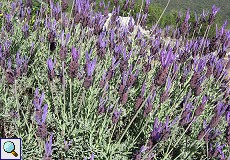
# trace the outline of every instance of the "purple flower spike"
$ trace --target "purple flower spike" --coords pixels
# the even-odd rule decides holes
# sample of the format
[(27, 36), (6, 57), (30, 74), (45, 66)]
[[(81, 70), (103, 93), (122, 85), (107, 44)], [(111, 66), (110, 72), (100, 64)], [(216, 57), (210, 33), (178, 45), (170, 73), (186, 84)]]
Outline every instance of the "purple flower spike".
[(146, 89), (146, 83), (145, 80), (142, 86), (141, 93), (141, 97), (143, 97)]
[(8, 23), (12, 22), (11, 21), (11, 17), (12, 18), (11, 14), (6, 14), (5, 16)]
[(49, 71), (52, 71), (54, 68), (56, 61), (55, 59), (53, 63), (52, 58), (49, 58), (47, 61), (47, 63)]
[(43, 91), (41, 96), (39, 96), (38, 88), (37, 87), (35, 92), (33, 104), (34, 104), (36, 110), (41, 110), (41, 108), (43, 101), (45, 97), (44, 93)]
[(143, 145), (140, 150), (141, 153), (143, 153), (149, 148)]
[(230, 111), (227, 111), (226, 114), (226, 120), (229, 126), (230, 124)]
[(94, 160), (94, 154), (93, 152), (90, 158), (90, 160)]
[(87, 50), (86, 53), (86, 57), (85, 55), (86, 59), (86, 63), (90, 62), (90, 58), (92, 54), (92, 49), (89, 54)]
[(66, 46), (69, 41), (70, 37), (70, 33), (67, 33), (65, 39), (66, 40), (64, 44), (64, 31), (63, 29), (61, 36), (61, 40), (62, 46)]
[(27, 23), (22, 27), (22, 31), (25, 32), (29, 30), (29, 25)]
[(127, 73), (123, 72), (122, 79), (122, 84), (125, 85), (126, 85), (126, 83), (128, 79), (128, 71)]
[(114, 56), (112, 59), (112, 68), (113, 70), (119, 65), (120, 61), (119, 59), (118, 62)]
[(152, 133), (151, 131), (150, 139), (148, 145), (150, 147), (154, 146), (156, 143), (160, 141), (161, 136), (162, 124), (160, 123), (158, 123), (158, 119), (157, 116), (154, 122), (154, 125)]
[(47, 158), (51, 158), (52, 152), (52, 146), (53, 132), (50, 136), (50, 138), (48, 142), (46, 142), (45, 147), (45, 154), (44, 158), (46, 159)]
[(19, 52), (17, 52), (16, 57), (16, 61), (17, 67), (20, 67), (22, 64), (22, 60), (20, 56)]
[(217, 8), (215, 5), (215, 3), (212, 7), (212, 14), (215, 16), (220, 9), (221, 8)]
[(65, 140), (64, 141), (64, 147), (65, 151), (68, 151), (72, 143), (72, 140), (68, 142)]
[(54, 60), (54, 63), (50, 57), (47, 61), (48, 69), (48, 77), (50, 80), (54, 80), (53, 79), (55, 76), (54, 68), (56, 63), (56, 60)]
[(209, 16), (208, 23), (210, 25), (214, 24), (215, 18), (215, 17), (217, 13), (220, 9), (221, 8), (217, 8), (214, 4), (212, 8), (212, 12)]
[(71, 51), (72, 55), (72, 60), (74, 61), (78, 61), (80, 54), (80, 49), (76, 50), (77, 49), (73, 46)]
[(190, 18), (190, 9), (188, 9), (186, 15), (185, 20), (187, 23)]
[(198, 16), (196, 12), (194, 12), (195, 16), (195, 19), (197, 23), (198, 21)]
[(8, 59), (8, 63), (7, 66), (8, 64), (8, 69), (11, 69), (11, 64), (12, 66), (11, 59)]
[(166, 89), (168, 93), (170, 89), (172, 84), (171, 81), (170, 76), (167, 81), (167, 84)]
[(172, 53), (172, 49), (171, 48), (167, 51), (164, 49), (162, 50), (160, 54), (161, 62), (162, 67), (165, 68), (169, 66), (175, 59), (175, 57)]
[(110, 32), (110, 42), (113, 42), (115, 37), (115, 33), (113, 29), (111, 29)]
[(215, 110), (215, 113), (219, 116), (220, 116), (226, 111), (227, 107), (228, 106), (221, 102), (218, 102), (214, 110)]
[[(16, 8), (17, 4), (14, 2), (11, 3), (12, 12), (14, 12)], [(1, 8), (1, 4), (0, 6)]]
[(93, 73), (95, 69), (96, 65), (96, 59), (92, 60), (94, 61), (88, 62), (87, 67), (87, 75), (88, 77), (92, 76)]
[(202, 100), (202, 104), (205, 104), (208, 100), (207, 96), (203, 96)]
[(117, 123), (119, 119), (119, 115), (120, 116), (122, 112), (121, 108), (120, 111), (116, 108), (113, 114), (112, 120), (113, 124)]

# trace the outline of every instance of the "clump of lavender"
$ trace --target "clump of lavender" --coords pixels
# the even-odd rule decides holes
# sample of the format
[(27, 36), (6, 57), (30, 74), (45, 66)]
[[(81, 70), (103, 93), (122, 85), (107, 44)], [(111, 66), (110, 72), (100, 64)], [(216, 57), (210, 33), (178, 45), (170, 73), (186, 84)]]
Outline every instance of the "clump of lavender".
[[(226, 22), (219, 28), (213, 24), (219, 8), (214, 5), (210, 14), (203, 11), (201, 15), (195, 15), (195, 22), (191, 21), (192, 13), (188, 8), (185, 18), (179, 11), (176, 29), (169, 25), (164, 29), (155, 24), (149, 31), (146, 26), (151, 13), (151, 5), (150, 0), (143, 1), (141, 13), (133, 14), (136, 10), (135, 0), (126, 0), (121, 5), (120, 1), (100, 2), (99, 8), (94, 0), (74, 0), (71, 8), (66, 0), (54, 4), (54, 0), (47, 0), (37, 11), (32, 0), (21, 1), (9, 4), (4, 2), (0, 6), (0, 17), (3, 17), (0, 47), (0, 93), (3, 98), (0, 102), (0, 108), (5, 114), (13, 110), (14, 101), (16, 97), (17, 115), (11, 114), (15, 121), (6, 116), (0, 117), (5, 126), (0, 127), (1, 136), (23, 137), (24, 159), (43, 154), (43, 159), (69, 159), (89, 157), (88, 159), (152, 159), (172, 159), (176, 158), (185, 159), (191, 159), (207, 156), (212, 159), (225, 159), (229, 152), (226, 147), (230, 145), (229, 118), (229, 89), (225, 86), (229, 85), (229, 56), (227, 60), (230, 37)], [(212, 26), (216, 27), (216, 33), (211, 39), (207, 38)], [(36, 88), (34, 97), (24, 92), (29, 88)], [(28, 152), (26, 146), (43, 145), (46, 147), (35, 148)], [(204, 26), (208, 26), (204, 36), (200, 34), (205, 30)], [(44, 91), (40, 95), (37, 87)], [(22, 37), (24, 41), (19, 41), (17, 37)], [(32, 103), (36, 111), (30, 109)], [(224, 114), (228, 123), (222, 119)], [(57, 74), (61, 81), (56, 81)], [(199, 126), (204, 120), (204, 126)], [(193, 150), (194, 146), (201, 147)], [(31, 74), (25, 74), (29, 70)], [(18, 102), (18, 98), (24, 100)], [(172, 123), (169, 119), (175, 119)], [(44, 100), (47, 104), (43, 105)]]

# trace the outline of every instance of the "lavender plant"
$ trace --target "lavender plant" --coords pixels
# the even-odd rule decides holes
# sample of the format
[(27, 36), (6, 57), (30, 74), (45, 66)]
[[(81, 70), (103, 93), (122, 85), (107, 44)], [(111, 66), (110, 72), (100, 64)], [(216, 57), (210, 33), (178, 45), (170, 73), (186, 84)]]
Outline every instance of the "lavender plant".
[[(71, 9), (66, 0), (56, 2), (52, 0), (41, 2), (41, 7), (35, 12), (31, 0), (13, 2), (3, 1), (0, 6), (0, 13), (3, 14), (0, 43), (0, 137), (15, 137), (22, 138), (23, 152), (23, 159), (92, 159), (190, 159), (230, 159), (230, 104), (229, 97), (230, 89), (229, 81), (230, 73), (229, 69), (230, 57), (228, 50), (230, 39), (230, 31), (226, 29), (227, 22), (219, 28), (215, 25), (215, 17), (220, 9), (214, 5), (210, 14), (204, 13), (197, 17), (193, 25), (190, 21), (190, 9), (184, 17), (180, 12), (178, 16), (176, 29), (168, 26), (164, 30), (154, 23), (149, 36), (143, 29), (146, 24), (148, 10), (151, 4), (149, 0), (143, 1), (143, 10), (138, 16), (137, 24), (133, 23), (130, 17), (135, 16), (129, 14), (127, 26), (123, 25), (120, 9), (123, 13), (134, 8), (134, 0), (127, 0), (121, 4), (117, 0), (113, 1), (114, 6), (109, 24), (105, 24), (109, 14), (108, 6), (104, 1), (100, 2), (101, 13), (94, 10), (96, 3), (91, 0), (74, 0)], [(217, 27), (212, 39), (207, 39), (211, 26)], [(205, 34), (201, 36), (199, 31), (203, 26), (207, 26)], [(194, 31), (191, 26), (195, 27)]]

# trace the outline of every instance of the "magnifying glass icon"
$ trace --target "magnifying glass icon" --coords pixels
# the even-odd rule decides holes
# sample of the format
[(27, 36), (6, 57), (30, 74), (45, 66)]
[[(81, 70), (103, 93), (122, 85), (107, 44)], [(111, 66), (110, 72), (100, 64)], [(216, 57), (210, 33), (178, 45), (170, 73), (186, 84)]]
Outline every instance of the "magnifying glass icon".
[(5, 152), (13, 154), (16, 158), (18, 155), (15, 151), (15, 146), (13, 142), (9, 141), (8, 141), (3, 144), (3, 148)]

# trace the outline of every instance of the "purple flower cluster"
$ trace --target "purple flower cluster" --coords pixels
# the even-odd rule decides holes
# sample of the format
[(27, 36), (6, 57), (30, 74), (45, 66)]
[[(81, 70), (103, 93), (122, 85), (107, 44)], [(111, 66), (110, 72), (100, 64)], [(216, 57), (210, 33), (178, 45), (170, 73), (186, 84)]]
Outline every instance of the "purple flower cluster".
[(67, 54), (68, 51), (67, 46), (66, 46), (69, 41), (70, 37), (70, 33), (67, 33), (65, 38), (65, 42), (64, 39), (64, 31), (62, 31), (61, 36), (61, 47), (59, 52), (60, 56), (60, 58), (63, 62), (66, 58)]
[(53, 134), (54, 136), (53, 132), (50, 136), (49, 141), (48, 140), (45, 144), (45, 153), (43, 159), (44, 160), (51, 160), (52, 158), (52, 147), (53, 141), (52, 143), (53, 139)]
[(54, 68), (56, 63), (56, 60), (53, 61), (50, 57), (47, 61), (48, 69), (48, 77), (50, 81), (54, 81), (53, 80), (55, 77), (55, 72)]
[(36, 89), (34, 97), (33, 103), (35, 107), (35, 119), (37, 122), (38, 126), (37, 133), (36, 133), (38, 137), (40, 137), (44, 139), (46, 138), (47, 134), (47, 127), (45, 121), (46, 121), (46, 117), (48, 112), (48, 106), (49, 105), (45, 104), (42, 110), (42, 104), (45, 96), (44, 93), (44, 91), (41, 96), (39, 95), (38, 90), (39, 89)]
[(167, 116), (166, 119), (166, 121), (164, 125), (161, 122), (160, 124), (157, 117), (156, 117), (154, 122), (154, 126), (149, 138), (148, 143), (147, 145), (148, 149), (149, 150), (157, 144), (158, 142), (167, 140), (169, 137), (171, 132), (171, 128), (175, 123), (177, 121), (177, 117), (169, 126), (169, 116)]
[(79, 65), (78, 60), (80, 56), (80, 49), (77, 50), (73, 45), (71, 52), (72, 54), (72, 59), (69, 65), (68, 72), (69, 77), (72, 78), (76, 78), (78, 73), (78, 69)]
[(95, 57), (91, 62), (90, 57), (92, 53), (91, 51), (89, 55), (87, 51), (86, 54), (86, 59), (85, 68), (86, 76), (84, 80), (83, 85), (86, 89), (89, 89), (92, 84), (93, 80), (93, 75), (96, 65), (96, 63), (97, 61)]
[[(3, 53), (0, 46), (0, 58), (1, 66), (5, 72), (5, 77), (9, 85), (10, 84), (14, 84), (15, 80), (24, 74), (26, 74), (28, 69), (28, 60), (25, 55), (23, 58), (19, 53), (20, 52), (17, 52), (16, 57), (16, 66), (14, 70), (12, 67), (12, 65), (11, 58), (7, 58), (6, 54), (7, 52)], [(7, 66), (8, 66), (6, 69), (6, 59), (8, 59)]]
[(113, 114), (112, 119), (113, 124), (116, 124), (117, 123), (122, 112), (121, 108), (119, 111), (118, 108), (116, 108)]

